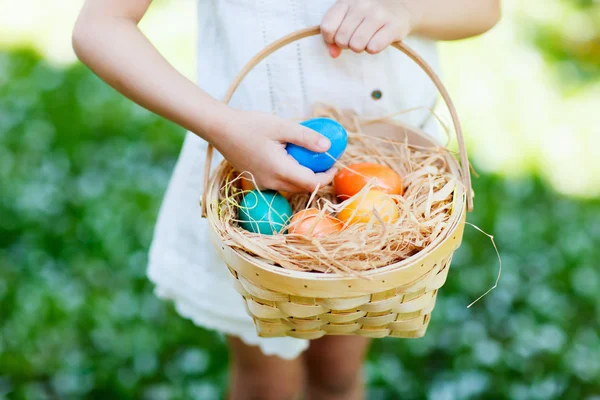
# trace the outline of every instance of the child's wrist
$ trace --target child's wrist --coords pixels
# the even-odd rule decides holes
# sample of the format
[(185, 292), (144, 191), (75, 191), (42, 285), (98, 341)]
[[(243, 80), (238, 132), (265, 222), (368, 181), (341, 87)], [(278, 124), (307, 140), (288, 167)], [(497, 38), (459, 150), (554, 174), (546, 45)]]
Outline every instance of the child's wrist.
[(219, 102), (209, 109), (199, 123), (198, 131), (203, 138), (218, 148), (224, 143), (232, 139), (230, 138), (232, 134), (230, 127), (231, 122), (236, 116), (236, 112), (237, 111), (222, 103)]
[(424, 10), (424, 5), (425, 1), (419, 0), (405, 0), (401, 2), (408, 15), (408, 21), (410, 28), (408, 33), (418, 33), (420, 28), (423, 16)]

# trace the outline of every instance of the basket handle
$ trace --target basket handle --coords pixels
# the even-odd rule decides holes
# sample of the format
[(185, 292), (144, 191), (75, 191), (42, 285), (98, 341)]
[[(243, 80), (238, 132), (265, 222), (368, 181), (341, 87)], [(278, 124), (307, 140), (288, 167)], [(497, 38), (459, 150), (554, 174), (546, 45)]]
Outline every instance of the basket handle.
[[(440, 79), (431, 66), (427, 64), (425, 60), (413, 50), (405, 44), (401, 42), (396, 42), (391, 45), (402, 52), (419, 65), (432, 81), (440, 93), (450, 112), (458, 142), (460, 159), (463, 181), (465, 186), (467, 205), (467, 210), (472, 211), (473, 205), (470, 170), (467, 152), (464, 141), (462, 130), (455, 107), (446, 89)], [(228, 104), (236, 90), (243, 80), (252, 69), (269, 55), (281, 48), (291, 43), (304, 38), (320, 34), (320, 28), (316, 26), (297, 31), (283, 37), (267, 46), (252, 58), (242, 69), (233, 80), (228, 89), (223, 99), (224, 104)], [(206, 217), (207, 207), (206, 203), (210, 174), (210, 169), (214, 150), (213, 146), (209, 143), (207, 149), (205, 163), (203, 192), (201, 205), (202, 209), (202, 216)]]

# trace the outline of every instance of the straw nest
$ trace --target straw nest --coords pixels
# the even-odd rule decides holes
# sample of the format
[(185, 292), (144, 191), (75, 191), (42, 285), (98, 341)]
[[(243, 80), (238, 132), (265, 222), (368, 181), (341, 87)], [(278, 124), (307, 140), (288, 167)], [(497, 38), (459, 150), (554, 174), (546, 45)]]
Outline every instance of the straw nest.
[[(315, 115), (334, 118), (344, 125), (349, 135), (348, 147), (337, 165), (340, 169), (356, 163), (373, 162), (389, 166), (401, 176), (404, 184), (404, 195), (392, 196), (397, 202), (399, 217), (395, 222), (387, 223), (375, 212), (369, 223), (355, 224), (345, 224), (340, 233), (316, 238), (292, 234), (260, 235), (246, 231), (237, 224), (238, 205), (244, 193), (240, 188), (241, 175), (229, 166), (221, 185), (216, 231), (226, 245), (246, 252), (269, 263), (288, 269), (321, 273), (333, 272), (358, 275), (366, 271), (396, 263), (414, 255), (443, 238), (453, 207), (455, 187), (461, 183), (450, 172), (447, 149), (439, 147), (435, 148), (416, 147), (405, 143), (365, 135), (361, 131), (361, 122), (356, 117), (348, 118), (332, 109), (315, 110)], [(294, 213), (310, 207), (318, 208), (323, 214), (328, 213), (335, 215), (352, 199), (343, 201), (336, 198), (331, 184), (308, 194), (296, 194), (289, 200)], [(371, 188), (373, 184), (368, 184), (355, 198)], [(249, 173), (243, 173), (245, 179), (253, 179)]]

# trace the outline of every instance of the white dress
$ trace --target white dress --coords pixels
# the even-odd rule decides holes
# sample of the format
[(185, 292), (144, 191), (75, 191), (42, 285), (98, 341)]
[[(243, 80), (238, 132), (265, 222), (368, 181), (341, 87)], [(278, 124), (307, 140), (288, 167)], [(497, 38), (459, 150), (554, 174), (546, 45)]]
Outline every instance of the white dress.
[[(198, 325), (240, 338), (249, 345), (258, 345), (264, 353), (285, 358), (296, 358), (308, 345), (308, 341), (290, 338), (258, 338), (252, 320), (246, 313), (241, 296), (233, 289), (229, 272), (211, 245), (206, 219), (201, 218), (199, 203), (201, 195), (206, 143), (188, 131), (160, 211), (150, 252), (148, 274), (158, 296), (173, 301), (178, 312)], [(424, 73), (411, 61), (397, 50), (391, 48), (375, 56), (344, 51), (338, 59), (331, 59), (321, 37), (312, 37), (289, 45), (275, 53), (250, 73), (233, 98), (232, 104), (235, 108), (271, 112), (284, 117), (308, 115), (316, 102), (324, 102), (342, 108), (350, 108), (363, 115), (382, 115), (416, 107), (430, 107), (435, 103), (436, 91)], [(198, 85), (216, 98), (222, 98), (233, 77), (255, 54), (269, 43), (295, 30), (319, 24), (323, 16), (335, 0), (200, 0), (198, 4)], [(437, 54), (434, 42), (416, 38), (409, 38), (405, 41), (435, 67), (437, 63)], [(422, 126), (431, 119), (427, 111), (408, 113), (400, 118), (416, 126)], [(381, 97), (372, 95), (374, 91), (381, 91)], [(223, 158), (216, 156), (215, 164)]]

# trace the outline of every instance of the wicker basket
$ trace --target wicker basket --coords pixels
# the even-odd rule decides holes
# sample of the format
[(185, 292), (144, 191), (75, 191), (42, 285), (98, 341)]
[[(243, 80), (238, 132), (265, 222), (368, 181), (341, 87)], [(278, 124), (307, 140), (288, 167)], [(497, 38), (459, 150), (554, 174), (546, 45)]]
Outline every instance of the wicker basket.
[[(253, 319), (259, 336), (266, 337), (287, 336), (304, 339), (314, 339), (327, 335), (358, 335), (375, 338), (387, 337), (416, 338), (424, 335), (435, 303), (438, 290), (445, 283), (453, 253), (460, 246), (467, 212), (472, 209), (472, 200), (468, 160), (457, 114), (448, 93), (435, 73), (418, 54), (399, 41), (392, 45), (413, 59), (429, 76), (440, 92), (450, 111), (460, 147), (460, 165), (453, 156), (447, 156), (452, 174), (463, 183), (456, 188), (454, 209), (444, 235), (419, 253), (401, 262), (371, 271), (360, 277), (287, 270), (238, 250), (225, 245), (214, 229), (218, 216), (218, 195), (226, 175), (231, 168), (224, 160), (209, 180), (213, 148), (209, 145), (206, 160), (205, 182), (201, 214), (208, 218), (213, 241), (234, 278), (235, 287), (245, 300), (248, 312)], [(247, 64), (234, 80), (225, 96), (224, 102), (228, 103), (241, 81), (259, 62), (278, 49), (294, 41), (320, 33), (318, 28), (310, 28), (290, 34), (266, 47)], [(364, 132), (383, 137), (392, 137), (421, 145), (435, 146), (423, 132), (399, 123), (389, 122), (365, 126)]]

